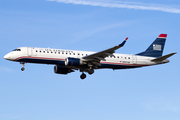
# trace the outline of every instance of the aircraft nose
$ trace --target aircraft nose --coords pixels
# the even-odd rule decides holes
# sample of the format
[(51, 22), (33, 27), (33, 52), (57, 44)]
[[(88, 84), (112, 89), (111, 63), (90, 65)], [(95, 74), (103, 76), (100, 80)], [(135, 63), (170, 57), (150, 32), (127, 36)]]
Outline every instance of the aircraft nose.
[(8, 54), (7, 53), (4, 57), (4, 59), (8, 60), (9, 58), (10, 60), (10, 55)]

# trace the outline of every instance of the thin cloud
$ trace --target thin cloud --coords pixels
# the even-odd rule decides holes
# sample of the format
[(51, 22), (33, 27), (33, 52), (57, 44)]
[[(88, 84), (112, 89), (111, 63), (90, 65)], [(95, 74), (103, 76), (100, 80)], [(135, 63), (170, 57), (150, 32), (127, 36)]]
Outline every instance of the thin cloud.
[(63, 3), (67, 3), (83, 5), (98, 6), (104, 7), (119, 8), (133, 9), (138, 10), (151, 10), (167, 12), (172, 13), (180, 13), (180, 9), (176, 8), (172, 6), (163, 5), (153, 4), (147, 4), (135, 2), (128, 2), (112, 0), (108, 1), (110, 0), (46, 0), (49, 1), (54, 1)]
[(137, 20), (126, 21), (124, 22), (116, 23), (103, 26), (94, 27), (90, 29), (79, 31), (81, 32), (75, 32), (72, 34), (73, 40), (74, 41), (70, 41), (74, 43), (85, 39), (89, 37), (94, 35), (95, 34), (100, 33), (107, 30), (116, 28), (125, 27), (128, 25), (129, 25), (133, 24), (139, 20), (139, 19)]
[(115, 27), (119, 27), (125, 25), (121, 23), (116, 23), (118, 24), (114, 24), (100, 27), (87, 30), (79, 31), (81, 32), (75, 33), (73, 35), (73, 42), (77, 42), (83, 40), (88, 37), (93, 35), (94, 34), (107, 30)]
[(157, 98), (151, 99), (147, 101), (144, 103), (143, 104), (144, 107), (149, 110), (156, 111), (169, 111), (176, 112), (180, 112), (180, 109), (179, 98), (172, 98), (174, 99), (164, 97), (161, 97)]
[(13, 72), (14, 70), (10, 68), (2, 66), (0, 66), (0, 73), (5, 72)]

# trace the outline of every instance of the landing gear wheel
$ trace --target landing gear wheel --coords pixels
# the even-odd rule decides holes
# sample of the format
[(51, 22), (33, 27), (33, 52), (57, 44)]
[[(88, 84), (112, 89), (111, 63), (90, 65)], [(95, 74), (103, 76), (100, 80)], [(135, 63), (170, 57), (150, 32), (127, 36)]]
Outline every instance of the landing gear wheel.
[(86, 74), (82, 73), (80, 77), (81, 79), (85, 79), (86, 78)]
[(90, 75), (94, 73), (94, 69), (89, 69), (88, 72)]
[(20, 69), (23, 71), (26, 69), (23, 67)]

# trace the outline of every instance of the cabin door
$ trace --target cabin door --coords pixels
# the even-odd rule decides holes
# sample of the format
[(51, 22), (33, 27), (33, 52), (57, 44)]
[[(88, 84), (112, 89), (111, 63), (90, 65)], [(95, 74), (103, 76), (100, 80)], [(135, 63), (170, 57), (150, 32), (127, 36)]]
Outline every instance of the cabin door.
[(31, 47), (27, 47), (27, 54), (28, 56), (32, 56), (32, 48)]
[(135, 55), (132, 55), (132, 63), (135, 64), (137, 63), (137, 60)]

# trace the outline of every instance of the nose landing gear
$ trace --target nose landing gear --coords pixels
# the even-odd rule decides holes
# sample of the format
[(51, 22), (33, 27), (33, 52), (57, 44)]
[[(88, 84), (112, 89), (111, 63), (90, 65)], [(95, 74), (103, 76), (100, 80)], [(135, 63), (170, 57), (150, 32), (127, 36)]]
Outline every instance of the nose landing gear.
[(23, 67), (20, 69), (23, 71), (26, 69)]
[(24, 65), (25, 67), (24, 63), (25, 65), (25, 62), (20, 62), (21, 65), (22, 63), (23, 68), (22, 66), (21, 71), (24, 71), (25, 69)]

